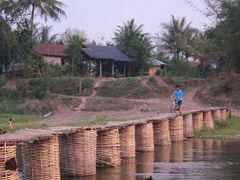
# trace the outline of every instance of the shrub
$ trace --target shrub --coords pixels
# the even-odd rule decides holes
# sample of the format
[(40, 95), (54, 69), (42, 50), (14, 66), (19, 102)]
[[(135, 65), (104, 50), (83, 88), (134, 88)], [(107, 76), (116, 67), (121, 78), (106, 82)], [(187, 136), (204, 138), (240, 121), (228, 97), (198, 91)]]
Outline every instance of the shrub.
[(21, 83), (17, 83), (16, 87), (18, 91), (21, 95), (21, 96), (26, 97), (27, 95), (27, 93), (30, 88), (28, 84), (29, 83), (23, 82), (19, 82)]
[(82, 81), (82, 88), (89, 89), (93, 89), (94, 87), (94, 80), (91, 78), (84, 78)]
[(6, 77), (2, 75), (0, 75), (0, 87), (5, 86), (7, 82)]
[(66, 70), (65, 67), (64, 67), (60, 65), (50, 64), (46, 64), (46, 68), (45, 68), (46, 70), (45, 75), (51, 77), (60, 77), (66, 74)]
[(104, 82), (99, 88), (97, 93), (99, 96), (110, 97), (124, 97), (143, 98), (153, 97), (154, 95), (150, 88), (147, 88), (149, 87), (143, 85), (139, 79), (135, 78), (126, 78), (128, 79), (112, 81)]
[(47, 93), (48, 81), (49, 81), (48, 79), (43, 77), (44, 78), (33, 79), (29, 81), (29, 88), (32, 92), (32, 96), (35, 98), (40, 99), (44, 99), (42, 98), (46, 97)]
[(7, 113), (13, 113), (17, 111), (18, 106), (24, 102), (20, 95), (19, 94), (15, 92), (10, 90), (11, 89), (3, 88), (5, 89), (1, 89), (0, 96), (0, 112)]
[(63, 77), (59, 78), (52, 78), (50, 82), (48, 87), (50, 91), (57, 94), (70, 95), (79, 95), (79, 81), (81, 81), (77, 78), (67, 77)]

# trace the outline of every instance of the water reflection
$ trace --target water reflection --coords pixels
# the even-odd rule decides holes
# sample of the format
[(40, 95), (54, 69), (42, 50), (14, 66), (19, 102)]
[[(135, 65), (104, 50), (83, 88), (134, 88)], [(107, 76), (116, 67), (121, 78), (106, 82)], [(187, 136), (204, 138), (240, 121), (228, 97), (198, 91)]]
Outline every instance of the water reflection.
[(193, 139), (191, 140), (179, 143), (175, 143), (170, 146), (159, 146), (155, 147), (155, 152), (137, 153), (137, 157), (129, 160), (122, 160), (121, 166), (117, 168), (103, 169), (97, 169), (97, 175), (93, 177), (79, 178), (62, 178), (65, 180), (114, 180), (144, 180), (151, 175), (155, 179), (207, 179), (211, 180), (220, 179), (240, 179), (240, 141), (234, 141), (215, 139)]

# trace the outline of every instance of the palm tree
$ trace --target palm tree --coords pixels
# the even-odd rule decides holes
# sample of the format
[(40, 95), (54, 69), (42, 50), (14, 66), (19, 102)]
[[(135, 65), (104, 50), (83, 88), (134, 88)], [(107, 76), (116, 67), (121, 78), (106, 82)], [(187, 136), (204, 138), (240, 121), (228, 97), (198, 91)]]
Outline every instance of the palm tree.
[(34, 19), (37, 12), (42, 18), (43, 16), (46, 21), (48, 17), (49, 17), (55, 21), (60, 20), (60, 16), (65, 16), (66, 14), (64, 10), (62, 8), (66, 5), (60, 1), (56, 0), (18, 0), (16, 1), (10, 1), (12, 2), (8, 4), (8, 9), (12, 10), (14, 12), (22, 12), (29, 11), (31, 15), (30, 16), (30, 27), (31, 31), (33, 31), (34, 25)]
[(132, 19), (126, 23), (123, 24), (123, 26), (117, 26), (117, 30), (114, 34), (114, 38), (113, 39), (115, 43), (116, 46), (133, 60), (132, 63), (132, 73), (135, 75), (141, 74), (150, 57), (152, 48), (151, 40), (150, 39), (148, 33), (144, 33), (143, 29), (143, 25), (138, 25), (136, 24), (134, 19)]
[(51, 44), (55, 43), (57, 38), (58, 34), (56, 34), (50, 35), (50, 34), (52, 27), (53, 26), (44, 26), (40, 28), (38, 28), (36, 38), (35, 36), (35, 41), (39, 43), (47, 43)]
[(182, 20), (176, 19), (173, 15), (170, 23), (164, 23), (162, 24), (163, 32), (160, 38), (162, 43), (162, 47), (167, 50), (170, 52), (168, 53), (173, 53), (175, 57), (178, 57), (179, 59), (179, 54), (184, 52), (184, 49), (186, 49), (186, 44), (187, 46), (188, 42), (192, 37), (195, 30), (190, 27), (191, 23), (186, 23), (186, 19), (184, 18), (180, 19)]

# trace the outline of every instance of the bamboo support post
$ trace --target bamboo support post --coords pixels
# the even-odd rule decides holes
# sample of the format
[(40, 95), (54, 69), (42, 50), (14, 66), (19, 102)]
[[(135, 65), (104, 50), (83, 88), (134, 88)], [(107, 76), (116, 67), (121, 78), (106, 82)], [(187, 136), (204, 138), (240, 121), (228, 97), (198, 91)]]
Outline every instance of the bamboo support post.
[(22, 150), (23, 170), (23, 179), (30, 180), (30, 179), (39, 180), (60, 180), (60, 174), (59, 153), (59, 139), (57, 135), (55, 136), (49, 137), (51, 138), (45, 140), (35, 141), (32, 143), (28, 143), (22, 146)]
[(14, 144), (8, 144), (5, 142), (2, 144), (0, 144), (0, 179), (3, 180), (17, 180), (19, 179), (18, 176), (16, 157), (16, 145)]
[(120, 136), (120, 144), (121, 158), (130, 158), (135, 157), (136, 153), (135, 136), (135, 126), (133, 125), (122, 128), (122, 129), (119, 130)]
[(160, 121), (153, 123), (154, 135), (154, 144), (157, 145), (163, 146), (168, 145), (172, 144), (171, 143), (169, 128), (169, 121), (167, 120), (162, 120), (164, 121)]
[(220, 121), (221, 119), (221, 113), (220, 109), (215, 109), (217, 110), (212, 110), (212, 116), (214, 121)]
[(194, 131), (199, 131), (203, 129), (203, 112), (195, 112), (197, 113), (193, 113), (193, 127)]
[(231, 115), (231, 111), (228, 109), (226, 109), (226, 118), (229, 118)]
[(60, 152), (61, 172), (62, 174), (68, 176), (82, 176), (95, 175), (96, 173), (96, 148), (97, 134), (95, 130), (84, 130), (77, 132), (68, 135), (64, 135), (66, 134), (60, 136)]
[(204, 128), (209, 129), (214, 129), (214, 125), (212, 116), (211, 111), (206, 111), (204, 112), (203, 113), (203, 120)]
[(110, 167), (114, 167), (119, 166), (121, 161), (120, 156), (120, 139), (118, 129), (114, 128), (115, 129), (112, 129), (100, 131), (97, 132), (97, 165), (101, 166)]
[(145, 123), (147, 124), (137, 125), (136, 128), (136, 150), (139, 151), (143, 152), (154, 151), (154, 147), (153, 130), (153, 124), (151, 123)]
[(221, 120), (224, 121), (227, 119), (227, 112), (225, 108), (223, 109), (221, 109)]
[(183, 125), (184, 133), (184, 137), (189, 138), (193, 137), (194, 133), (193, 132), (193, 118), (192, 113), (188, 114), (187, 114), (183, 116)]
[(184, 116), (180, 115), (175, 118), (170, 120), (169, 123), (170, 135), (172, 143), (173, 142), (177, 142), (182, 141), (184, 140), (183, 131), (183, 117)]

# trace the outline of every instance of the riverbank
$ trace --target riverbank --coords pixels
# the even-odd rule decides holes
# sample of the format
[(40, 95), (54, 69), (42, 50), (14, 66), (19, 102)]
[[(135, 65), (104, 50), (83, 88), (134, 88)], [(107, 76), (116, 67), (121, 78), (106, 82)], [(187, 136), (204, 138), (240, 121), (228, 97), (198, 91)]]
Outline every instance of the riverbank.
[(195, 137), (201, 137), (218, 138), (229, 138), (240, 139), (240, 118), (232, 117), (231, 117), (225, 121), (214, 121), (215, 129), (211, 130), (207, 129), (204, 129), (198, 132), (195, 132)]

